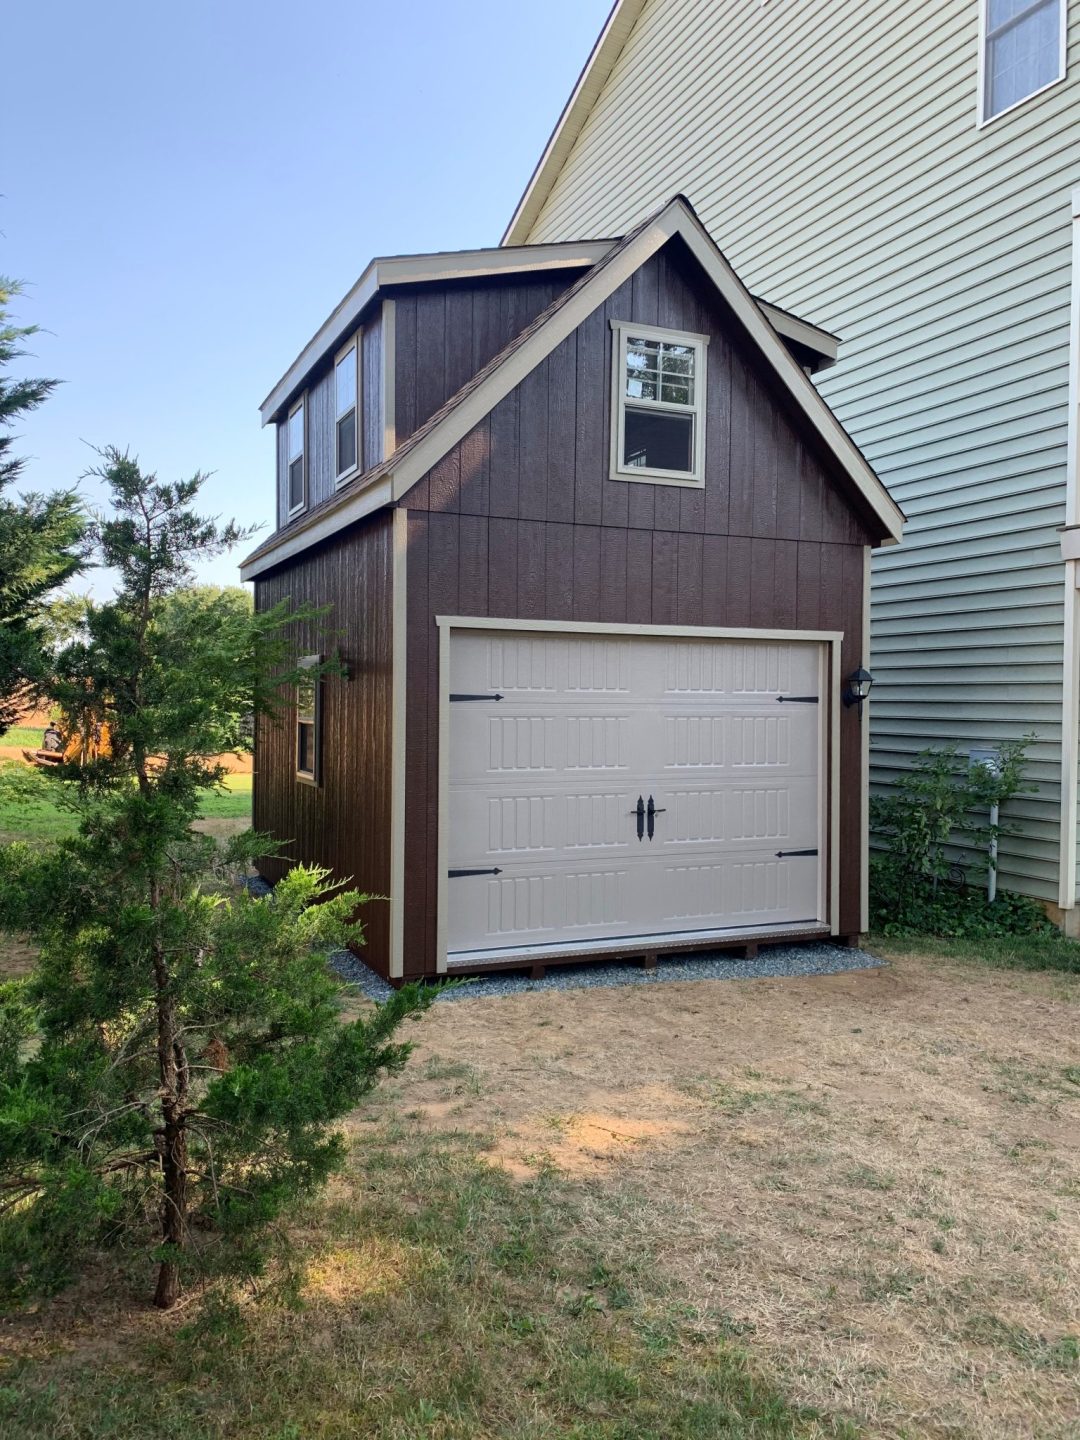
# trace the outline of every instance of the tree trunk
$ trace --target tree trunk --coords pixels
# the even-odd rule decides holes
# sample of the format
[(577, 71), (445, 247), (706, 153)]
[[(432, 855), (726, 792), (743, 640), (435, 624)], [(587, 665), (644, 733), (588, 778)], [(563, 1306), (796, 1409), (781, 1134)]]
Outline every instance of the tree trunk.
[[(157, 1046), (163, 1126), (161, 1130), (161, 1161), (163, 1181), (162, 1239), (172, 1253), (160, 1265), (154, 1301), (157, 1308), (168, 1309), (177, 1301), (180, 1290), (180, 1271), (176, 1253), (185, 1246), (187, 1226), (187, 1149), (186, 1120), (190, 1072), (181, 1030), (178, 1023), (168, 966), (160, 938), (153, 941), (153, 963), (156, 991), (157, 1023)], [(155, 911), (160, 910), (161, 896), (157, 882), (151, 882), (150, 907)]]
[[(164, 1188), (162, 1215), (162, 1240), (177, 1250), (183, 1248), (186, 1232), (187, 1186), (187, 1138), (183, 1122), (166, 1113), (163, 1137), (162, 1165)], [(162, 1309), (171, 1308), (178, 1298), (180, 1291), (180, 1271), (177, 1259), (167, 1258), (160, 1264), (154, 1300), (155, 1306)]]

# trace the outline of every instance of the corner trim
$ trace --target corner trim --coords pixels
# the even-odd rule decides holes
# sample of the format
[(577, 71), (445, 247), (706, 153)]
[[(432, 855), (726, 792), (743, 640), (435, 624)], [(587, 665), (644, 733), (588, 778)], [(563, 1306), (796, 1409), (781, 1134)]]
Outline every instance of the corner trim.
[(395, 508), (392, 519), (392, 616), (391, 777), (389, 977), (396, 979), (404, 975), (404, 951), (405, 813), (407, 709), (406, 695), (408, 511)]

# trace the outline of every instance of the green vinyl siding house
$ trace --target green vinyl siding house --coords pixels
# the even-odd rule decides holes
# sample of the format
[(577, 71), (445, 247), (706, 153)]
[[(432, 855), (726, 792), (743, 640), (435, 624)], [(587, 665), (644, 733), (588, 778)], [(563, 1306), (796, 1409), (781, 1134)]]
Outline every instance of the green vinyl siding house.
[(1080, 0), (897, 0), (887, 5), (846, 0), (618, 0), (503, 238), (510, 245), (622, 233), (673, 191), (684, 193), (749, 287), (840, 337), (839, 362), (813, 379), (908, 517), (903, 543), (874, 555), (871, 772), (879, 784), (897, 775), (927, 745), (951, 740), (975, 748), (1034, 731), (1031, 774), (1039, 789), (1010, 807), (1023, 832), (1002, 843), (1000, 882), (1061, 908), (1067, 929), (1077, 923), (1078, 591), (1080, 507), (1076, 484), (1080, 266), (1076, 193), (1080, 174)]

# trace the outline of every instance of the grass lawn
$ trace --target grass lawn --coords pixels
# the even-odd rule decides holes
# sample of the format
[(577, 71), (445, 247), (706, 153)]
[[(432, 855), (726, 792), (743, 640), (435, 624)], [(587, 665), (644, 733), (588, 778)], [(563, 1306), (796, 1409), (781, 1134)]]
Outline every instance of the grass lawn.
[(406, 1071), (352, 1119), (350, 1169), (281, 1241), (299, 1280), (299, 1306), (243, 1293), (232, 1307), (162, 1318), (146, 1307), (152, 1275), (113, 1255), (77, 1290), (0, 1329), (0, 1433), (30, 1440), (93, 1436), (299, 1440), (360, 1435), (376, 1440), (659, 1440), (852, 1436), (995, 1440), (1074, 1436), (1080, 1359), (1080, 976), (983, 965), (890, 940), (888, 968), (815, 979), (693, 983), (526, 994), (438, 1004), (413, 1031), (420, 1043)]
[[(47, 842), (74, 833), (77, 819), (72, 812), (52, 802), (47, 793), (43, 799), (12, 799), (0, 793), (0, 843), (22, 840)], [(251, 774), (232, 774), (225, 777), (225, 789), (206, 795), (201, 806), (202, 819), (214, 833), (224, 834), (241, 829), (250, 824), (252, 780)]]

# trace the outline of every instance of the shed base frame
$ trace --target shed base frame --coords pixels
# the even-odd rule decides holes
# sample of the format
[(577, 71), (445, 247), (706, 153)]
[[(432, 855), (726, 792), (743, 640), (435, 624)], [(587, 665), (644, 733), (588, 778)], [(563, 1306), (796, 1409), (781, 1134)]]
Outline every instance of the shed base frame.
[(389, 981), (396, 986), (405, 983), (498, 972), (509, 973), (527, 971), (535, 978), (541, 978), (545, 970), (558, 966), (607, 963), (638, 964), (648, 969), (655, 968), (658, 960), (676, 955), (699, 954), (720, 951), (740, 952), (730, 958), (754, 958), (762, 946), (805, 943), (829, 940), (836, 944), (858, 944), (858, 936), (834, 936), (828, 927), (803, 927), (796, 929), (753, 934), (741, 933), (696, 940), (688, 939), (658, 943), (643, 941), (625, 943), (621, 948), (613, 941), (608, 948), (510, 955), (497, 960), (465, 960), (456, 963), (451, 959), (444, 976), (415, 975)]

